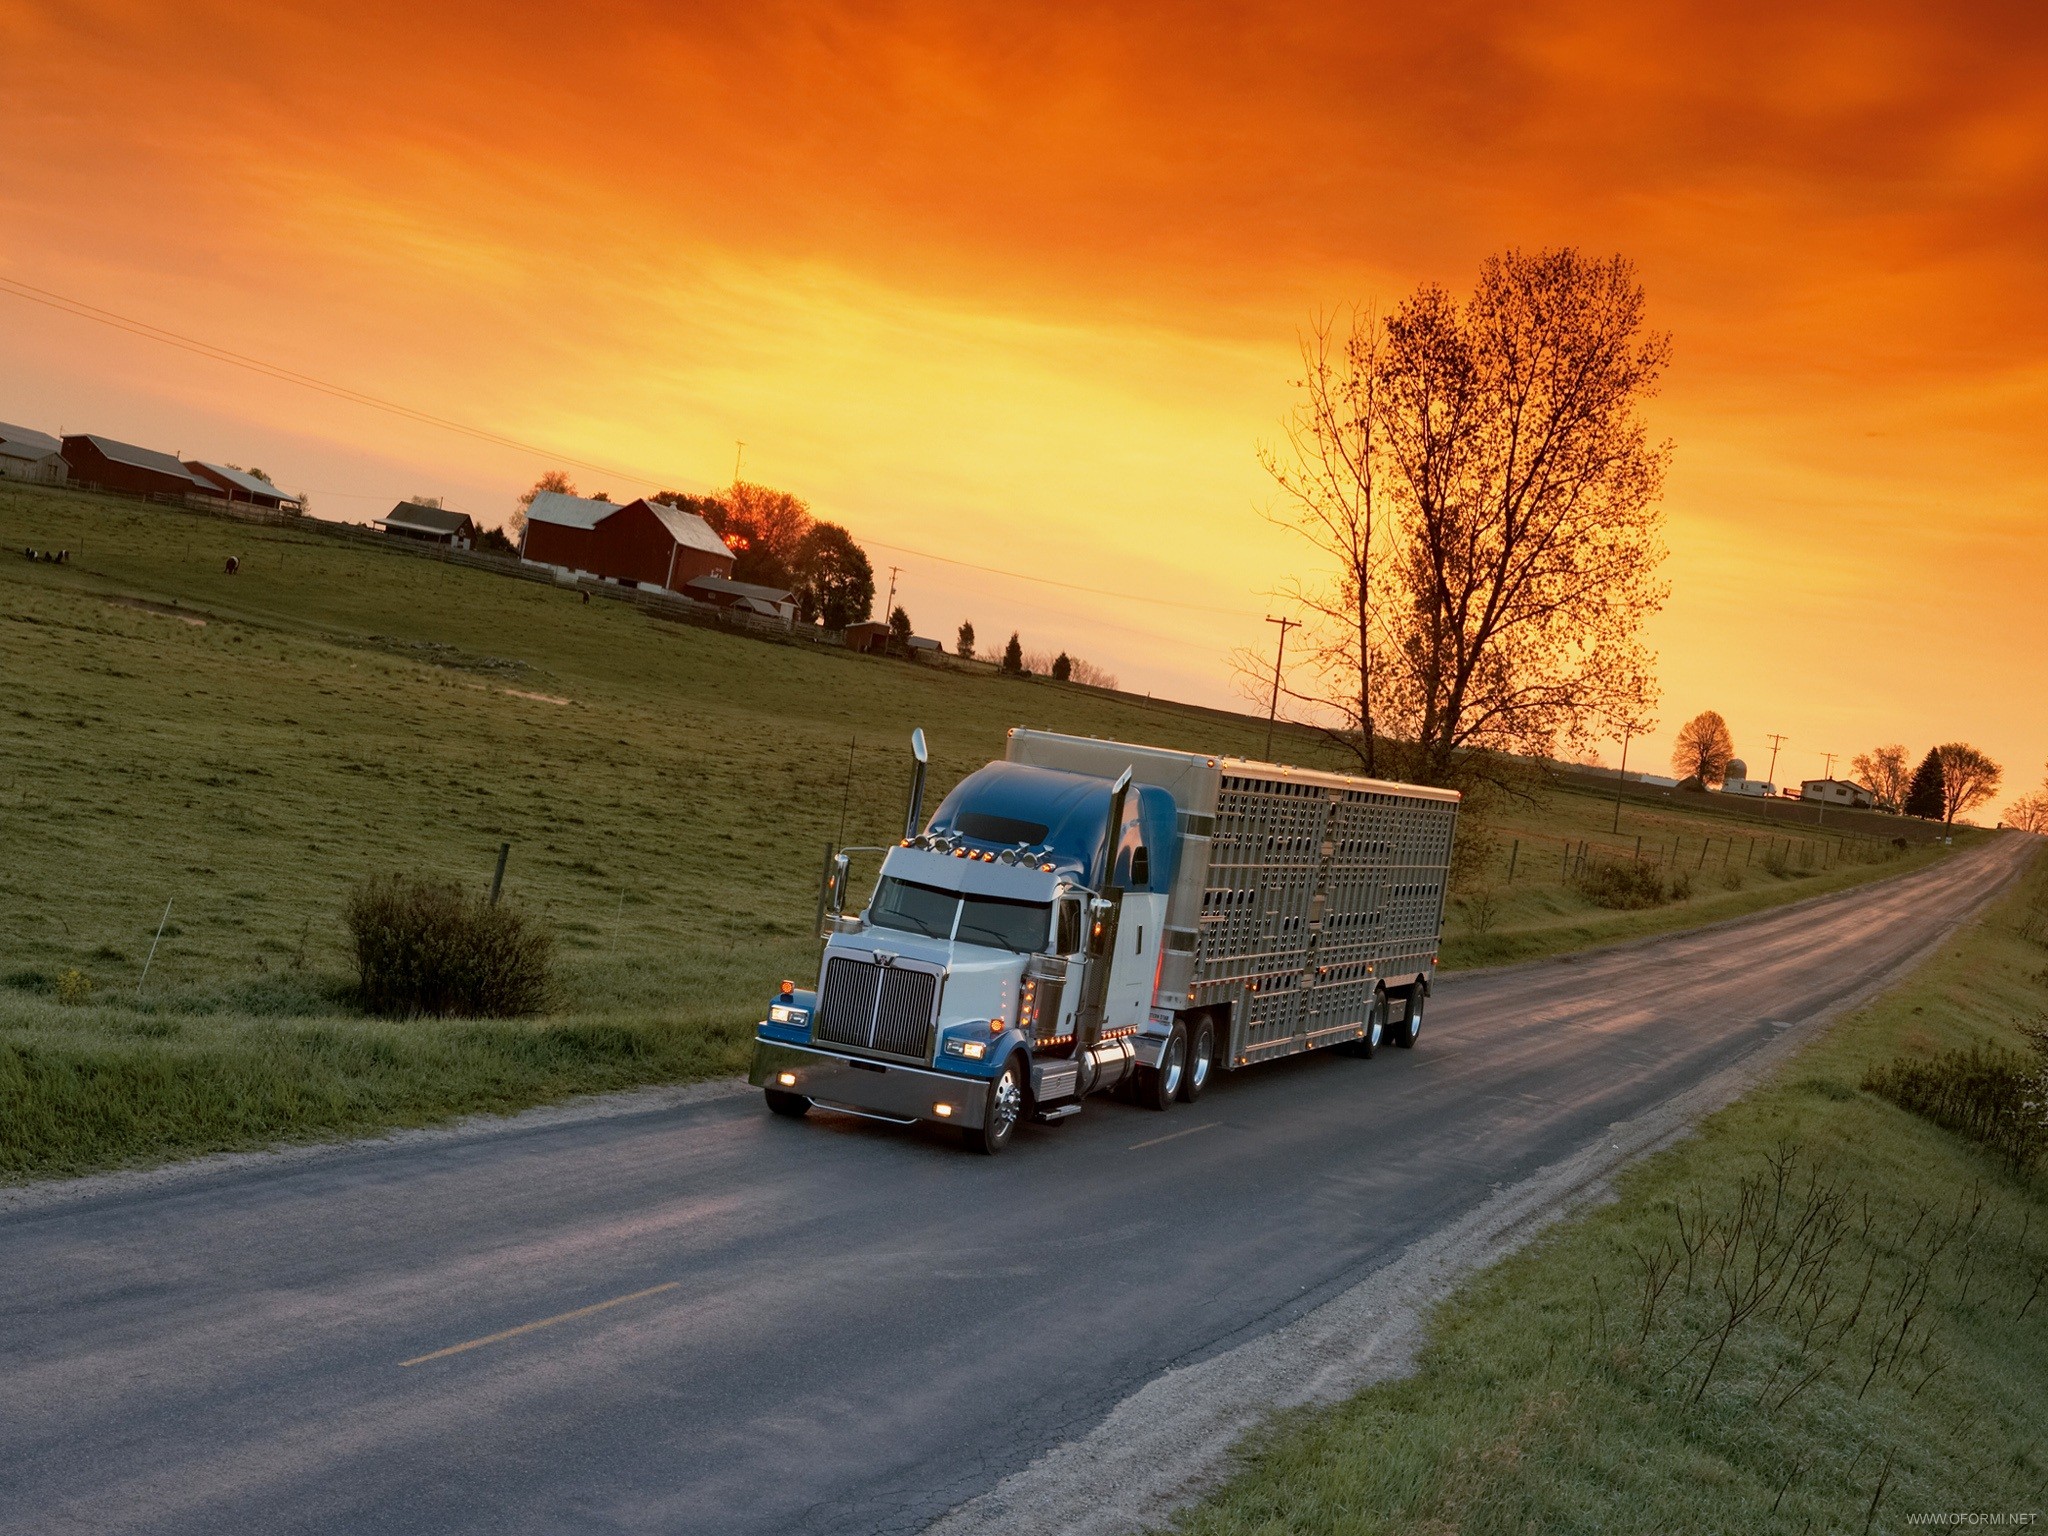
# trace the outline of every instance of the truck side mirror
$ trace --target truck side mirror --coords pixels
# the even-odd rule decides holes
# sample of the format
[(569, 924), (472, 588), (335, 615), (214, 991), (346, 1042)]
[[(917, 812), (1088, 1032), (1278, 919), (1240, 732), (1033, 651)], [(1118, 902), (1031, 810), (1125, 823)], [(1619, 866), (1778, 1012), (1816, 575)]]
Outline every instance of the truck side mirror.
[(1148, 849), (1142, 844), (1132, 850), (1130, 862), (1130, 883), (1135, 886), (1148, 887), (1150, 882)]
[(849, 858), (842, 852), (835, 855), (830, 885), (831, 896), (830, 901), (832, 915), (836, 918), (843, 912), (849, 871)]

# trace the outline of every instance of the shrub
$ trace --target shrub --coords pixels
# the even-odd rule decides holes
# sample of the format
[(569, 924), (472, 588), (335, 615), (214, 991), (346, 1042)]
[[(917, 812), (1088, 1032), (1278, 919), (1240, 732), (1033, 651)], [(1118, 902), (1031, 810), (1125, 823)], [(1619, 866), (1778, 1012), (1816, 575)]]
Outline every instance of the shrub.
[(1903, 1057), (1869, 1070), (1861, 1086), (1951, 1131), (1985, 1145), (2017, 1171), (2033, 1165), (2048, 1148), (2048, 1107), (2043, 1104), (2043, 1076), (2048, 1064), (2006, 1049), (1977, 1047), (1950, 1051), (1926, 1060)]
[(1627, 863), (1587, 864), (1574, 878), (1580, 893), (1598, 906), (1620, 910), (1642, 909), (1662, 905), (1667, 898), (1659, 871), (1649, 864), (1631, 861)]
[(494, 905), (454, 884), (389, 875), (367, 879), (350, 894), (345, 911), (359, 973), (358, 1001), (369, 1012), (390, 1015), (509, 1017), (538, 1012), (547, 1004), (553, 938), (511, 905)]
[(93, 990), (93, 984), (90, 978), (77, 968), (69, 968), (60, 974), (57, 981), (57, 997), (60, 1002), (73, 1005), (82, 1004), (89, 1000)]
[(1669, 898), (1674, 901), (1689, 901), (1693, 893), (1693, 875), (1691, 871), (1680, 869), (1672, 875), (1669, 885)]
[(1746, 882), (1742, 870), (1735, 868), (1731, 868), (1723, 872), (1721, 879), (1723, 886), (1726, 890), (1733, 891), (1741, 890)]

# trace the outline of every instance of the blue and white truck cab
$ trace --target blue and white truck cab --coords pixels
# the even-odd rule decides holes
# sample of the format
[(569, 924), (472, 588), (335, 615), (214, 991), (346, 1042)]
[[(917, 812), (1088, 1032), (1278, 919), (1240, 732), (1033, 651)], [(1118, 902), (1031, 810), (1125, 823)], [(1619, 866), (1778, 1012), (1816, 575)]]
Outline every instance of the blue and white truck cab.
[(1451, 792), (1019, 729), (1005, 758), (968, 774), (921, 824), (926, 754), (921, 730), (913, 735), (914, 772), (903, 839), (885, 852), (875, 890), (857, 916), (844, 911), (851, 849), (829, 860), (818, 906), (826, 943), (815, 990), (786, 983), (758, 1026), (751, 1078), (776, 1114), (800, 1116), (817, 1107), (897, 1122), (950, 1124), (983, 1152), (1000, 1152), (1026, 1118), (1052, 1122), (1078, 1112), (1089, 1094), (1116, 1090), (1158, 1110), (1199, 1097), (1213, 1072), (1320, 1045), (1413, 1044), (1433, 970), (1457, 796)]

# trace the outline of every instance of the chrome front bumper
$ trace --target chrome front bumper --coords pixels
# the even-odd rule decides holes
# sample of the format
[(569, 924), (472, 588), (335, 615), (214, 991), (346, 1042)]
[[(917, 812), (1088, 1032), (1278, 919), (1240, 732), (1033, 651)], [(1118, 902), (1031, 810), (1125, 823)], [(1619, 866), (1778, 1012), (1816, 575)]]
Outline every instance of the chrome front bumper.
[[(757, 1039), (749, 1082), (755, 1086), (801, 1095), (824, 1109), (839, 1109), (906, 1123), (917, 1121), (979, 1129), (983, 1123), (987, 1100), (987, 1082), (907, 1065), (866, 1061), (811, 1047)], [(939, 1115), (936, 1105), (950, 1105), (951, 1115)]]

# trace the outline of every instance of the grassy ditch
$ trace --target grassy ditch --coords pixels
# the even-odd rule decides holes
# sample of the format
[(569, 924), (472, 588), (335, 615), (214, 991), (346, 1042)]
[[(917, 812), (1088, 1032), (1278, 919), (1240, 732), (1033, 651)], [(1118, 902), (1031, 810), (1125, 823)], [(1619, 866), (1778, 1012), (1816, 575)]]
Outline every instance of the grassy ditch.
[[(1023, 725), (1221, 753), (1260, 754), (1264, 720), (1067, 685), (759, 641), (649, 618), (629, 606), (291, 527), (255, 527), (93, 496), (0, 486), (0, 549), (68, 547), (65, 566), (0, 557), (0, 848), (0, 1178), (37, 1176), (301, 1136), (347, 1134), (484, 1108), (511, 1110), (576, 1092), (735, 1070), (759, 1000), (781, 979), (815, 969), (814, 880), (827, 842), (879, 843), (900, 829), (910, 728), (925, 726), (934, 752), (929, 802), (1003, 748), (1006, 728)], [(1610, 792), (1561, 774), (1500, 807), (1472, 879), (1447, 914), (1446, 965), (1492, 964), (1712, 920), (1901, 870), (1941, 855), (1920, 824), (1880, 827), (1918, 840), (1902, 851), (1861, 823), (1808, 828), (1762, 810), (1629, 788), (1618, 819)], [(343, 918), (351, 890), (395, 872), (476, 894), (488, 886), (501, 844), (510, 844), (504, 898), (550, 942), (546, 1012), (537, 1021), (380, 1023), (354, 994), (358, 958)], [(1691, 896), (1644, 910), (1609, 910), (1565, 866), (1639, 855), (1668, 875), (1691, 870)], [(1309, 765), (1343, 766), (1328, 743), (1282, 725), (1274, 755)], [(553, 1029), (613, 1043), (533, 1059), (533, 1041)], [(1767, 856), (1796, 842), (1800, 855), (1772, 874)]]
[(1629, 1172), (1616, 1203), (1573, 1221), (1466, 1286), (1441, 1305), (1418, 1373), (1328, 1410), (1286, 1417), (1259, 1441), (1234, 1479), (1178, 1523), (1185, 1536), (1299, 1533), (1904, 1531), (1926, 1515), (2048, 1512), (2048, 1454), (2039, 1407), (2048, 1397), (2048, 1171), (1997, 1143), (1918, 1115), (1861, 1086), (1915, 1066), (2032, 1050), (2027, 1031), (2048, 1021), (2048, 859), (2037, 858), (2018, 888), (1905, 983), (1828, 1032), (1761, 1090), (1707, 1120), (1697, 1136)]

